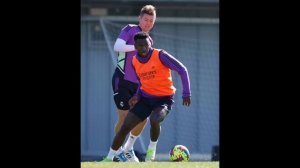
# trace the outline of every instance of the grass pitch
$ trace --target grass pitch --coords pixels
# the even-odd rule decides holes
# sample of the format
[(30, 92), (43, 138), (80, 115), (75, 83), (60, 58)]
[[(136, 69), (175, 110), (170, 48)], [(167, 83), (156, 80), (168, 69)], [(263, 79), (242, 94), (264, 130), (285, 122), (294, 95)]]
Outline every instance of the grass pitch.
[(81, 168), (219, 168), (219, 162), (213, 161), (215, 162), (210, 162), (206, 161), (204, 162), (145, 162), (135, 163), (131, 162), (127, 163), (113, 162), (106, 163), (96, 162), (81, 162)]

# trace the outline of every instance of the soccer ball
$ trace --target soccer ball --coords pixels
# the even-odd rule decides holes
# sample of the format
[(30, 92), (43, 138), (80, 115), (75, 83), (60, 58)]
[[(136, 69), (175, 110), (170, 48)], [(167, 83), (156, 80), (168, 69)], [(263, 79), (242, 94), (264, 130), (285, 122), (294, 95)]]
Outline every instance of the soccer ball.
[(169, 157), (171, 161), (181, 162), (185, 162), (189, 161), (190, 157), (190, 155), (189, 151), (186, 146), (182, 145), (176, 145), (170, 150), (169, 155)]

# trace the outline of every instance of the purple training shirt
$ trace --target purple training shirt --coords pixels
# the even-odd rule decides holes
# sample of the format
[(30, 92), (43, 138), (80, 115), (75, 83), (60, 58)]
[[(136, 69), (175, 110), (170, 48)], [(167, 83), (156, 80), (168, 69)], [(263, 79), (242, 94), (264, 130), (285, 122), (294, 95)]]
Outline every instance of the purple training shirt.
[[(124, 79), (135, 83), (139, 83), (132, 65), (132, 57), (138, 53), (136, 51), (132, 51), (130, 52), (118, 52), (118, 61), (117, 66), (121, 71), (124, 75)], [(137, 33), (142, 31), (142, 30), (138, 25), (132, 24), (128, 24), (122, 29), (118, 37), (118, 38), (122, 39), (127, 42), (125, 43), (128, 45), (134, 45), (134, 35)], [(150, 40), (153, 46), (153, 41), (150, 36)]]
[[(182, 88), (182, 97), (186, 97), (191, 96), (190, 86), (190, 82), (187, 68), (179, 61), (174, 57), (170, 54), (163, 50), (162, 49), (160, 53), (159, 51), (159, 56), (160, 60), (164, 65), (172, 70), (176, 71), (180, 76), (181, 78), (183, 90)], [(151, 57), (153, 50), (153, 48), (151, 48), (149, 52), (147, 57), (142, 57), (137, 54), (136, 58), (137, 58), (139, 62), (144, 63), (146, 63)], [(139, 89), (138, 89), (136, 94), (141, 95), (144, 97), (157, 97), (148, 94)]]

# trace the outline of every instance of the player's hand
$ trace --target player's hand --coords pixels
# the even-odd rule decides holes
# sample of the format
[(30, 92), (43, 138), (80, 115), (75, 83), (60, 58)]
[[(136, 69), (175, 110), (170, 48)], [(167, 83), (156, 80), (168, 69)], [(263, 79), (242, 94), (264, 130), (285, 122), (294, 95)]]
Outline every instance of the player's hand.
[(131, 97), (129, 101), (128, 102), (131, 110), (133, 108), (135, 104), (139, 101), (140, 97), (136, 95), (135, 94), (132, 98)]
[(191, 103), (191, 97), (190, 96), (188, 97), (183, 97), (183, 101), (182, 105), (189, 106)]

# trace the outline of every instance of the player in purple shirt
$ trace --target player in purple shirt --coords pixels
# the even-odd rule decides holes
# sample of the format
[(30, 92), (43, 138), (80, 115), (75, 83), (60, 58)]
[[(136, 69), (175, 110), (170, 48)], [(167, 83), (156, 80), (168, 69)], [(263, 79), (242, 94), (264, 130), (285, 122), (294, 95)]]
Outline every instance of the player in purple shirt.
[[(150, 5), (146, 5), (141, 9), (139, 17), (139, 25), (129, 24), (124, 27), (121, 31), (114, 45), (114, 50), (118, 52), (118, 60), (116, 69), (112, 78), (112, 86), (114, 94), (114, 100), (117, 107), (118, 116), (118, 120), (115, 125), (115, 133), (117, 133), (120, 129), (128, 112), (130, 107), (128, 103), (129, 99), (136, 93), (138, 86), (138, 81), (134, 71), (132, 67), (132, 56), (136, 55), (136, 51), (134, 47), (134, 35), (139, 32), (149, 32), (154, 25), (156, 18), (156, 10), (154, 6)], [(138, 158), (135, 155), (133, 148), (134, 143), (141, 133), (147, 123), (147, 119), (146, 119), (130, 131), (130, 134), (124, 146), (124, 148), (120, 147), (116, 152), (120, 152), (124, 151), (129, 161), (135, 162), (139, 162)], [(109, 155), (103, 161), (108, 161), (113, 156)], [(151, 38), (151, 42), (153, 46), (153, 42)]]
[[(149, 117), (151, 126), (150, 131), (150, 144), (149, 144), (145, 161), (155, 161), (156, 147), (160, 133), (160, 124), (169, 113), (174, 102), (173, 98), (176, 89), (174, 88), (172, 80), (171, 73), (164, 73), (174, 69), (180, 76), (182, 83), (182, 104), (188, 107), (191, 103), (191, 95), (189, 78), (187, 68), (179, 61), (165, 51), (151, 48), (150, 38), (148, 34), (144, 32), (140, 32), (134, 36), (135, 44), (138, 53), (133, 59), (133, 64), (136, 74), (143, 74), (145, 72), (150, 72), (149, 69), (155, 71), (154, 75), (148, 78), (139, 78), (141, 89), (138, 89), (137, 93), (129, 100), (130, 110), (124, 121), (124, 122), (119, 132), (114, 137), (110, 153), (107, 155), (114, 155), (123, 162), (128, 162), (124, 152), (117, 153), (116, 151), (123, 143), (128, 133), (137, 125)], [(163, 89), (169, 90), (166, 93)], [(144, 90), (148, 90), (147, 94)], [(164, 84), (168, 85), (166, 88)], [(164, 95), (162, 96), (156, 96), (158, 95)]]

